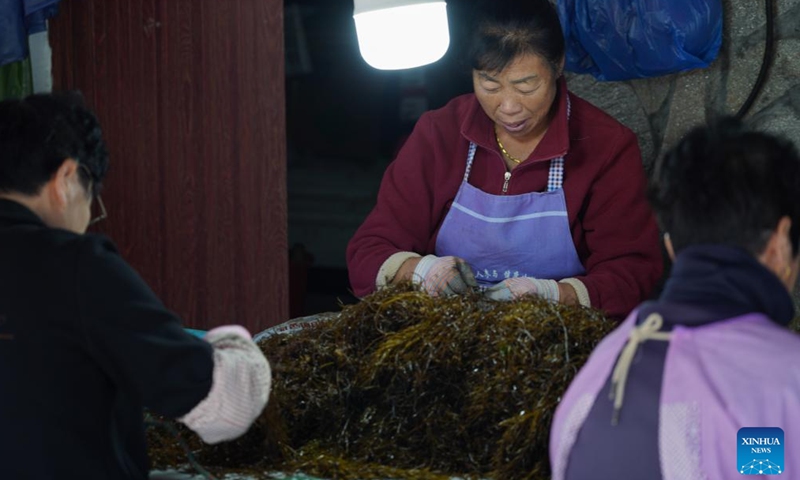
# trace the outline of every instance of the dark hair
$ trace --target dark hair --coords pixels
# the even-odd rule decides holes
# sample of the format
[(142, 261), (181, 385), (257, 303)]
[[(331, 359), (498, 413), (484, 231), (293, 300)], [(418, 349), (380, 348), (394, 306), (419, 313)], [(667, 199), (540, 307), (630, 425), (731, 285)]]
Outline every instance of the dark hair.
[(68, 93), (31, 95), (21, 100), (7, 100), (0, 102), (0, 192), (14, 192), (29, 195), (36, 195), (68, 157), (89, 169), (89, 179), (84, 169), (80, 169), (82, 182), (87, 189), (91, 181), (93, 196), (99, 192), (108, 167), (108, 155), (98, 120), (92, 112), (84, 106), (83, 98), (77, 91)]
[(705, 127), (695, 128), (660, 160), (656, 164), (648, 195), (663, 229), (668, 233), (676, 251), (690, 245), (708, 243), (732, 245), (744, 248), (754, 254), (762, 253), (771, 232), (775, 229), (781, 217), (788, 216), (791, 220), (790, 240), (795, 256), (798, 252), (798, 238), (800, 234), (800, 158), (796, 149), (790, 142), (765, 133), (748, 130), (740, 121), (728, 116)]
[(565, 51), (565, 43), (557, 11), (549, 0), (486, 0), (479, 3), (473, 11), (470, 23), (469, 62), (473, 69), (494, 72), (501, 71), (518, 56), (526, 54), (536, 54), (546, 59), (553, 72), (557, 72)]

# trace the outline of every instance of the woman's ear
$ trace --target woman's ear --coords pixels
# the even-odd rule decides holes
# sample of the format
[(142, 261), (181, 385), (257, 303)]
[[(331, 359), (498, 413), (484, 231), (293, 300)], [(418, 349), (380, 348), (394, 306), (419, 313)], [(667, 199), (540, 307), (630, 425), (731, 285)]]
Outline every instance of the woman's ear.
[(796, 258), (791, 254), (793, 253), (790, 239), (791, 219), (786, 216), (782, 216), (775, 230), (770, 235), (769, 239), (762, 253), (758, 256), (758, 260), (769, 269), (786, 285), (788, 290), (792, 291), (794, 284), (794, 279), (797, 279)]
[(557, 72), (556, 78), (560, 78), (563, 74), (565, 65), (565, 56), (562, 56), (560, 60), (557, 65)]

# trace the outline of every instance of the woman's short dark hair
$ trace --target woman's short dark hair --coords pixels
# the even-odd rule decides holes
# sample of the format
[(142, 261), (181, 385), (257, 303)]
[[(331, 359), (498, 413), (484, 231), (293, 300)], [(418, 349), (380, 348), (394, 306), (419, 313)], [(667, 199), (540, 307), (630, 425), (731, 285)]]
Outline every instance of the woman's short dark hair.
[(480, 2), (473, 11), (469, 34), (470, 38), (469, 61), (473, 69), (494, 72), (501, 71), (518, 56), (528, 54), (536, 54), (546, 59), (553, 72), (558, 73), (560, 61), (564, 58), (565, 44), (562, 30), (556, 8), (547, 0), (489, 0)]
[(648, 194), (662, 229), (668, 233), (676, 251), (693, 244), (724, 244), (742, 247), (757, 255), (763, 251), (770, 234), (777, 226), (782, 217), (787, 216), (792, 221), (790, 239), (794, 254), (798, 254), (798, 238), (800, 234), (800, 158), (796, 149), (790, 142), (769, 134), (749, 130), (738, 120), (728, 117), (714, 122), (708, 126), (695, 128), (656, 163)]
[(108, 167), (108, 153), (97, 118), (84, 104), (82, 96), (76, 92), (32, 95), (22, 99), (0, 101), (0, 192), (14, 192), (29, 195), (36, 195), (67, 158), (71, 158), (88, 169), (88, 174), (81, 168), (81, 178), (85, 187), (92, 185), (92, 194), (98, 194)]

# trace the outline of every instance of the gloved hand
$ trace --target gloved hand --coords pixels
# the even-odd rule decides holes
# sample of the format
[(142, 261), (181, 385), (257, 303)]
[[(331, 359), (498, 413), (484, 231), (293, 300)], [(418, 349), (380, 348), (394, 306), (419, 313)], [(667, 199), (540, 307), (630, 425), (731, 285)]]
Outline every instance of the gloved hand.
[(476, 288), (477, 284), (472, 269), (463, 259), (452, 256), (438, 257), (434, 255), (427, 255), (420, 260), (412, 275), (412, 283), (419, 285), (432, 296), (444, 296), (465, 293), (472, 288)]
[(526, 295), (534, 294), (549, 300), (559, 301), (559, 290), (558, 283), (554, 280), (539, 279), (528, 277), (517, 277), (515, 278), (510, 278), (498, 283), (487, 289), (484, 293), (487, 297), (493, 300), (504, 301), (513, 300)]
[(193, 430), (207, 443), (211, 444), (233, 439), (245, 433), (260, 414), (267, 403), (271, 387), (271, 372), (269, 364), (260, 349), (253, 341), (249, 332), (241, 326), (230, 325), (214, 328), (203, 338), (212, 345), (214, 358), (213, 381), (209, 395), (197, 405), (187, 414), (179, 420)]

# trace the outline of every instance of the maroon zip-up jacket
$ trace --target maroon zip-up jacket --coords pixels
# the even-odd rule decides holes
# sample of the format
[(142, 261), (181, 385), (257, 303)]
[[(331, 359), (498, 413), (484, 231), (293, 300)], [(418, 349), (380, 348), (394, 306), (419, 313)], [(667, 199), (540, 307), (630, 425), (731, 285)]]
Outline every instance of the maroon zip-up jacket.
[[(572, 237), (586, 274), (577, 278), (587, 289), (592, 306), (604, 310), (612, 317), (623, 317), (648, 296), (661, 275), (663, 266), (657, 226), (645, 196), (646, 180), (636, 137), (629, 129), (586, 101), (570, 93), (571, 115), (567, 117), (566, 82), (561, 79), (552, 122), (540, 143), (527, 159), (513, 171), (506, 194), (513, 195), (546, 190), (550, 160), (564, 154), (564, 188)], [(483, 111), (473, 93), (454, 98), (443, 108), (425, 113), (384, 175), (375, 207), (348, 244), (347, 257), (350, 280), (355, 294), (361, 296), (374, 292), (378, 270), (391, 255), (404, 251), (425, 255), (434, 253), (437, 234), (462, 181), (470, 142), (478, 146), (469, 179), (472, 185), (490, 194), (501, 195), (506, 167), (495, 139), (493, 122)]]

